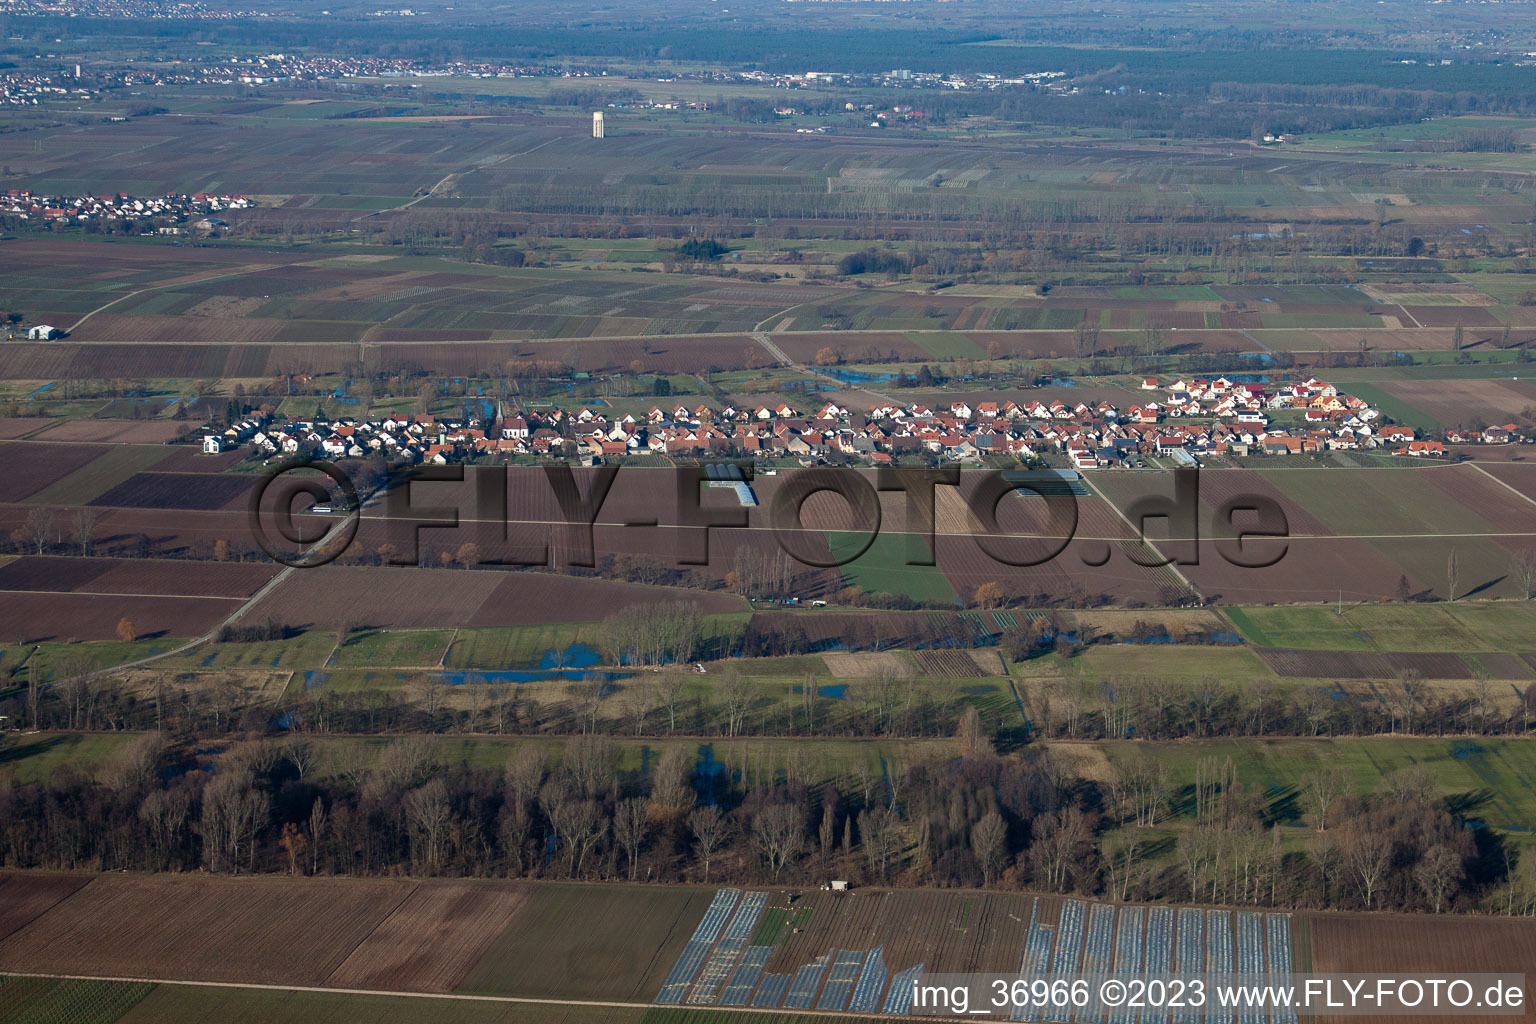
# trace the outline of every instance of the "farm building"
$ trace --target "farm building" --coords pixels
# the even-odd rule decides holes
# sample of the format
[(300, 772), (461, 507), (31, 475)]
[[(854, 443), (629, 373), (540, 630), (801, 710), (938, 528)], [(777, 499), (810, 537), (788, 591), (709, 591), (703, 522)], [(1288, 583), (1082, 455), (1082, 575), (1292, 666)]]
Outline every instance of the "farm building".
[(62, 336), (62, 333), (50, 325), (43, 324), (32, 327), (27, 332), (27, 336), (29, 340), (40, 341), (47, 341)]

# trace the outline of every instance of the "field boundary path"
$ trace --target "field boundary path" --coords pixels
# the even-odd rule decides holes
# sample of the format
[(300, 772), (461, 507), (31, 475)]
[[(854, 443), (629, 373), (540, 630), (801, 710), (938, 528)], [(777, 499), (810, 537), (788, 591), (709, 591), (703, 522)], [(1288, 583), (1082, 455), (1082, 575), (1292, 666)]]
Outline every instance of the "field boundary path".
[(772, 340), (768, 333), (755, 329), (750, 334), (771, 356), (785, 366), (827, 381), (835, 385), (839, 390), (846, 389), (866, 394), (888, 405), (901, 405), (888, 395), (863, 386), (855, 386), (851, 383), (816, 369), (795, 362)]
[(285, 566), (228, 616), (209, 629), (206, 633), (170, 650), (133, 661), (87, 673), (85, 678), (95, 678), (140, 667), (187, 652), (215, 638), (222, 629), (253, 608), (297, 569), (293, 566)]
[(1536, 506), (1536, 499), (1528, 495), (1490, 473), (1474, 462), (1468, 462), (1469, 465), (1483, 475), (1516, 495), (1523, 500)]
[[(566, 999), (459, 993), (434, 993), (398, 990), (336, 987), (293, 984), (278, 984), (36, 972), (4, 970), (3, 974), (8, 977), (71, 981), (106, 982), (129, 984), (159, 985), (230, 990), (254, 990), (316, 994), (343, 995), (502, 1004), (523, 1004), (574, 1007), (593, 1007), (655, 1011), (656, 1003), (609, 1000)], [(730, 1012), (777, 1016), (781, 1018), (787, 1014), (848, 1020), (848, 1012), (797, 1008), (732, 1006)]]

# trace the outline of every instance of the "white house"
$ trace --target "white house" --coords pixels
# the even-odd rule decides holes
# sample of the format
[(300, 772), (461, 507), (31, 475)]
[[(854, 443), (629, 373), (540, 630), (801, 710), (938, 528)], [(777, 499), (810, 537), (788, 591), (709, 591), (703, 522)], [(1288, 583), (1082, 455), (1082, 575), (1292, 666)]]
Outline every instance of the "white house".
[(27, 336), (29, 340), (42, 341), (52, 340), (57, 337), (61, 336), (61, 332), (50, 325), (38, 325), (28, 329)]

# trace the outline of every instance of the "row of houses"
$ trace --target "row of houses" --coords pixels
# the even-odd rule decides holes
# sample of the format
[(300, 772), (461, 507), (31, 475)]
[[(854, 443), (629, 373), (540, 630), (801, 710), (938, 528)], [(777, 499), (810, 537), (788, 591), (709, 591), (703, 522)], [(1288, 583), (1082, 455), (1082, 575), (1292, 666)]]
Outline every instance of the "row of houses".
[[(396, 415), (376, 420), (248, 420), (204, 441), (211, 452), (246, 444), (265, 457), (312, 449), (333, 457), (359, 457), (378, 451), (393, 461), (448, 463), (479, 457), (541, 456), (606, 461), (637, 455), (793, 458), (808, 464), (833, 459), (883, 465), (910, 456), (960, 463), (1007, 455), (1025, 461), (1054, 454), (1082, 471), (1121, 467), (1149, 455), (1193, 465), (1209, 455), (1300, 455), (1365, 448), (1427, 458), (1446, 455), (1445, 441), (1419, 437), (1412, 428), (1390, 423), (1366, 402), (1316, 378), (1273, 385), (1220, 378), (1144, 379), (1142, 389), (1156, 394), (1123, 409), (1108, 400), (1075, 401), (1039, 393), (1001, 401), (957, 399), (937, 408), (921, 402), (881, 405), (861, 413), (831, 400), (802, 411), (785, 402), (756, 405), (655, 405), (643, 413), (618, 413), (603, 407), (496, 410), (490, 418), (440, 419), (431, 415)], [(1513, 426), (1454, 432), (1453, 443), (1505, 443), (1518, 438)]]
[(207, 218), (213, 213), (248, 208), (253, 204), (247, 197), (239, 195), (169, 193), (163, 196), (137, 197), (121, 192), (98, 196), (88, 193), (77, 195), (43, 195), (24, 189), (10, 189), (0, 195), (0, 214), (7, 214), (25, 221), (72, 223), (146, 219), (177, 222), (198, 218)]

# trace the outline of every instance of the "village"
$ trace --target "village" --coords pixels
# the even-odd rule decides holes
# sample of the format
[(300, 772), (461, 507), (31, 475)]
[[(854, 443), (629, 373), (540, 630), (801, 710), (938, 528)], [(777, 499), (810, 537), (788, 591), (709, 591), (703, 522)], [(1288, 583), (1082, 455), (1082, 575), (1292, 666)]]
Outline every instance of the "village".
[(192, 226), (199, 230), (209, 231), (225, 225), (211, 214), (253, 206), (246, 196), (232, 195), (169, 193), (163, 196), (137, 197), (122, 192), (105, 195), (43, 195), (24, 189), (9, 189), (0, 195), (0, 219), (11, 218), (21, 221), (76, 225), (133, 222), (151, 227), (146, 233), (179, 234), (187, 221), (199, 218)]
[(268, 459), (310, 454), (332, 458), (363, 458), (377, 453), (390, 462), (443, 465), (492, 458), (576, 459), (593, 466), (647, 455), (675, 459), (738, 457), (808, 466), (831, 463), (883, 466), (918, 463), (978, 464), (1001, 458), (1084, 471), (1147, 467), (1149, 459), (1168, 459), (1171, 466), (1197, 466), (1210, 457), (1306, 456), (1335, 451), (1362, 450), (1419, 458), (1447, 458), (1447, 444), (1505, 444), (1532, 439), (1513, 425), (1449, 432), (1444, 440), (1421, 437), (1413, 428), (1392, 424), (1366, 402), (1314, 377), (1278, 385), (1240, 382), (1227, 378), (1147, 378), (1140, 383), (1148, 398), (1122, 409), (1107, 400), (1073, 402), (1043, 397), (930, 406), (920, 402), (880, 405), (860, 413), (831, 400), (806, 411), (785, 403), (744, 407), (679, 404), (619, 415), (596, 408), (497, 408), (492, 417), (397, 414), (378, 419), (273, 419), (262, 413), (204, 436), (204, 450), (213, 454), (247, 447), (255, 457)]

